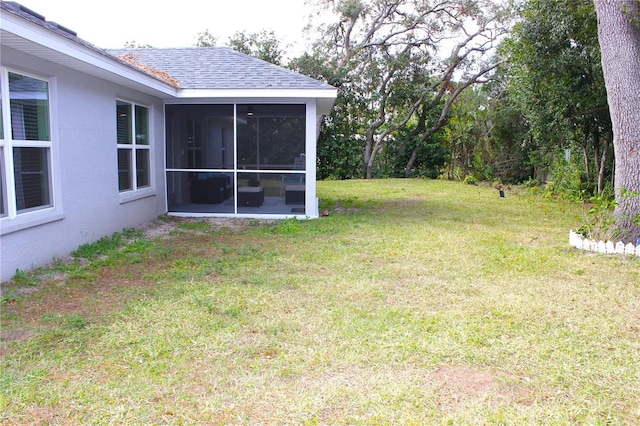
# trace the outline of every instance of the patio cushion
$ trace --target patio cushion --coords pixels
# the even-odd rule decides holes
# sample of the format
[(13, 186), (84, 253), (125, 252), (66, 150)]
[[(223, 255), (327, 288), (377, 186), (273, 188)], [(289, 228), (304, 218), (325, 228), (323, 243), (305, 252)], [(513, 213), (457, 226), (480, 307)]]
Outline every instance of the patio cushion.
[(225, 176), (217, 176), (202, 178), (199, 175), (197, 179), (192, 180), (190, 185), (191, 195), (191, 202), (197, 204), (215, 204), (220, 203), (230, 197), (230, 186), (229, 177)]
[(261, 206), (264, 201), (264, 191), (263, 187), (240, 187), (237, 189), (238, 195), (238, 206), (246, 206), (257, 207)]
[(285, 204), (305, 204), (305, 189), (306, 191), (305, 185), (287, 185), (285, 188)]

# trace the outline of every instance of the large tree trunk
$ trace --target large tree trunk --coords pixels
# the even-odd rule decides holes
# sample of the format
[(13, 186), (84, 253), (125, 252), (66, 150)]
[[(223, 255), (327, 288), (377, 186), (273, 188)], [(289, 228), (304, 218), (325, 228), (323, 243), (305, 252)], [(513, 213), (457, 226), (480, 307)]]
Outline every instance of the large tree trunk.
[(601, 50), (603, 70), (614, 135), (616, 206), (616, 222), (622, 233), (622, 240), (634, 243), (640, 238), (640, 228), (638, 224), (640, 217), (640, 45), (640, 0), (594, 0), (598, 21), (598, 33)]

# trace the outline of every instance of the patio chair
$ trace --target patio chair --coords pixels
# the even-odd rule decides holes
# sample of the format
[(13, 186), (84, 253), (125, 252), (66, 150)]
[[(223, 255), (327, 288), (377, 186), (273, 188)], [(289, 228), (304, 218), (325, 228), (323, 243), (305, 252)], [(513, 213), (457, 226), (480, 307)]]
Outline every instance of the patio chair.
[[(305, 185), (306, 179), (304, 174), (288, 174), (282, 175), (282, 178), (280, 190), (280, 197), (284, 197), (286, 194), (287, 186), (296, 186)], [(304, 153), (296, 157), (294, 161), (293, 170), (304, 170), (306, 159)]]

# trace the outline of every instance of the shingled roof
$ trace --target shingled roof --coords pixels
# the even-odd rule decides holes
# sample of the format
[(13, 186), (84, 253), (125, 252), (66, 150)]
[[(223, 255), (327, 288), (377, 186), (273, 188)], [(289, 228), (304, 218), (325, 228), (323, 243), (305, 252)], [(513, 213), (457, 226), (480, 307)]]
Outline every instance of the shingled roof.
[(108, 53), (119, 58), (129, 57), (140, 63), (166, 73), (178, 82), (181, 89), (310, 89), (334, 89), (332, 86), (301, 74), (244, 54), (225, 47), (194, 47), (190, 48), (150, 48), (107, 50)]

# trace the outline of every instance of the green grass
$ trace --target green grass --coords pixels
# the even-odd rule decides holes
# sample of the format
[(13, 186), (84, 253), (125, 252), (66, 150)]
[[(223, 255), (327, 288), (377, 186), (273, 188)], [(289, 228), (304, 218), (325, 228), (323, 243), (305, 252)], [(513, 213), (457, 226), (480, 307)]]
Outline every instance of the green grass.
[(322, 207), (331, 214), (318, 220), (273, 222), (239, 221), (229, 229), (208, 221), (175, 221), (177, 232), (158, 238), (137, 237), (126, 246), (102, 242), (92, 264), (66, 267), (67, 277), (41, 284), (40, 291), (22, 294), (18, 284), (9, 284), (5, 290), (19, 295), (19, 303), (3, 304), (2, 333), (13, 338), (4, 343), (0, 387), (0, 424), (453, 424), (635, 424), (640, 423), (640, 260), (635, 257), (594, 255), (569, 248), (568, 231), (581, 226), (582, 207), (513, 190), (502, 200), (493, 188), (441, 181), (411, 180), (318, 182)]
[(140, 236), (140, 232), (134, 229), (126, 229), (121, 233), (117, 232), (109, 236), (102, 237), (98, 241), (81, 245), (78, 249), (71, 253), (75, 258), (84, 258), (89, 260), (93, 260), (100, 256), (105, 256), (121, 247), (124, 243), (125, 239), (132, 239)]

